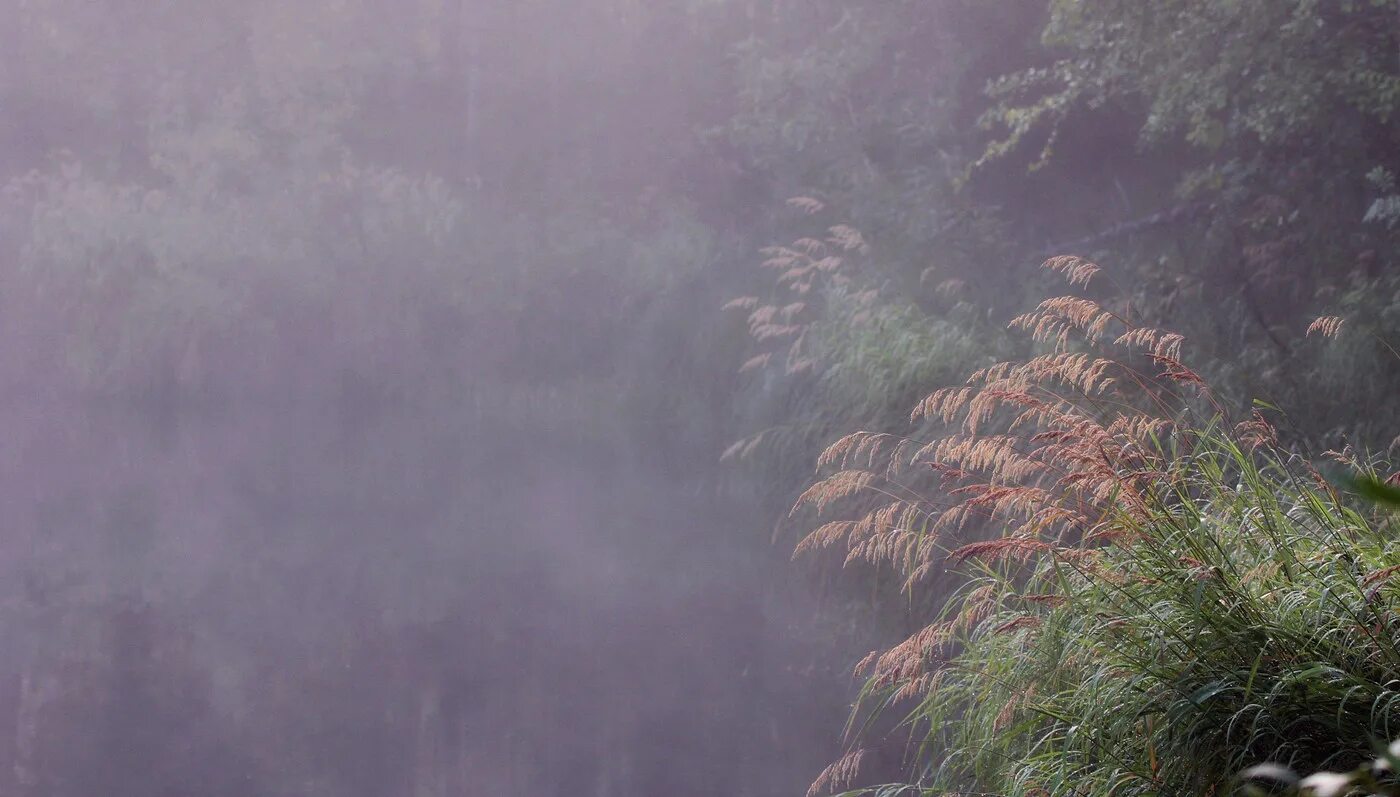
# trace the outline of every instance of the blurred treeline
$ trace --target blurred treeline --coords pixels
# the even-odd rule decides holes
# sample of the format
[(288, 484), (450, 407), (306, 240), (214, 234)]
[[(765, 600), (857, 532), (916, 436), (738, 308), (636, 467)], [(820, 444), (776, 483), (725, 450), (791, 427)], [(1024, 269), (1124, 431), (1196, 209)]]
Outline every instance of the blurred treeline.
[(725, 272), (748, 273), (737, 166), (693, 135), (722, 112), (728, 56), (703, 30), (737, 41), (749, 22), (741, 10), (572, 2), (25, 2), (0, 8), (0, 182), (4, 516), (0, 680), (0, 793), (22, 795), (336, 795), (782, 793), (803, 785), (834, 749), (847, 676), (791, 628), (814, 621), (762, 578), (787, 557), (715, 490), (743, 331), (718, 324)]
[[(757, 676), (734, 650), (760, 648), (785, 553), (767, 538), (821, 446), (839, 430), (899, 426), (915, 397), (1006, 351), (1005, 320), (1039, 294), (1035, 265), (1052, 253), (1103, 258), (1150, 321), (1181, 330), (1234, 402), (1264, 397), (1286, 410), (1300, 439), (1386, 447), (1398, 429), (1400, 374), (1383, 341), (1399, 339), (1400, 4), (1392, 0), (1079, 0), (404, 0), (6, 1), (0, 31), (0, 303), (5, 573), (0, 715), (16, 719), (0, 737), (0, 791), (24, 795), (231, 794), (519, 794), (785, 793), (830, 751), (769, 719), (843, 679), (845, 642), (811, 643), (793, 628)], [(754, 352), (743, 317), (720, 313), (727, 298), (772, 290), (758, 248), (827, 233), (842, 223), (864, 236), (835, 279), (815, 282), (765, 367), (738, 370)], [(638, 628), (594, 628), (600, 616), (664, 587), (679, 603)], [(1348, 316), (1352, 334), (1328, 343), (1303, 338), (1309, 320), (1326, 312)], [(619, 576), (607, 543), (646, 567)], [(745, 439), (740, 466), (720, 466), (720, 454)], [(619, 709), (615, 694), (667, 710)]]

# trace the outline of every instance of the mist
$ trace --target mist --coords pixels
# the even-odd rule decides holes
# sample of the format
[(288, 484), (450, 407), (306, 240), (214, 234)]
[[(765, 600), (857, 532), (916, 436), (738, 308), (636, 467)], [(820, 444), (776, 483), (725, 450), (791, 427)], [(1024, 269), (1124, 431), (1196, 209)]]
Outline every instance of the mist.
[[(1100, 753), (1154, 788), (1212, 790), (1249, 764), (1353, 765), (1386, 730), (1394, 705), (1351, 718), (1347, 702), (1382, 691), (1385, 652), (1337, 653), (1356, 612), (1390, 634), (1385, 494), (1400, 433), (1397, 290), (1400, 8), (1394, 3), (1172, 3), (771, 0), (199, 0), (8, 0), (0, 19), (0, 619), (0, 793), (25, 797), (586, 795), (604, 797), (820, 795), (883, 782), (894, 793), (1100, 794), (1119, 787)], [(1300, 624), (1259, 608), (1209, 652), (1130, 632), (1134, 610), (1053, 568), (1102, 556), (1142, 585), (1202, 584), (1174, 617), (1200, 612), (1208, 573), (1250, 572), (1217, 606), (1306, 591), (1320, 615)], [(1275, 510), (1300, 551), (1333, 526), (1315, 561), (1348, 560), (1364, 606), (1331, 610), (1331, 575), (1255, 590), (1252, 580), (1295, 571), (1247, 530)], [(1348, 696), (1252, 704), (1256, 679), (1345, 670)], [(1133, 711), (1172, 721), (1119, 729), (1084, 696), (1141, 666)], [(1229, 658), (1288, 638), (1317, 668)], [(1237, 710), (1259, 713), (1246, 742), (1209, 733)], [(1235, 534), (1217, 548), (1179, 541), (1215, 518)], [(1117, 545), (1163, 531), (1159, 567)], [(1055, 650), (1099, 650), (1102, 672)]]
[(776, 794), (800, 790), (836, 750), (850, 678), (816, 627), (818, 598), (770, 543), (751, 491), (725, 483), (718, 458), (729, 422), (709, 377), (731, 382), (732, 366), (686, 337), (717, 327), (723, 255), (692, 207), (655, 204), (703, 181), (728, 191), (694, 141), (705, 112), (665, 73), (667, 28), (689, 18), (685, 9), (457, 3), (53, 3), (6, 8), (0, 163), (4, 170), (5, 548), (2, 791), (31, 795)]

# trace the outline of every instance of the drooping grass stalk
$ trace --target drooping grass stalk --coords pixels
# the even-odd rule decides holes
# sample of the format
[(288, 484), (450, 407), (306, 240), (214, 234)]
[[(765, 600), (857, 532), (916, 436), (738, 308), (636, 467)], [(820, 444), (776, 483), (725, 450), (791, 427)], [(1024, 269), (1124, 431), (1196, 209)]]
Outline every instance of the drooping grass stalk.
[[(868, 656), (854, 739), (879, 716), (897, 711), (918, 740), (909, 783), (873, 787), (868, 794), (1133, 795), (1217, 794), (1231, 789), (1237, 772), (1265, 760), (1305, 770), (1354, 767), (1370, 753), (1373, 741), (1400, 735), (1400, 569), (1400, 549), (1389, 520), (1343, 498), (1306, 460), (1281, 447), (1275, 429), (1260, 413), (1234, 424), (1200, 377), (1181, 360), (1181, 336), (1145, 328), (1084, 298), (1061, 297), (1014, 321), (1050, 352), (980, 370), (963, 387), (940, 389), (918, 404), (916, 437), (858, 432), (838, 440), (820, 458), (834, 473), (807, 489), (798, 505), (822, 514), (844, 507), (850, 514), (817, 526), (801, 549), (846, 549), (847, 559), (894, 567), (910, 593), (951, 593), (935, 621), (900, 645)], [(818, 780), (823, 789), (859, 780), (859, 756), (856, 750)], [(1048, 265), (1083, 286), (1098, 270), (1081, 260), (1057, 260)], [(1341, 456), (1379, 484), (1385, 481), (1371, 465)], [(1145, 359), (1162, 370), (1155, 377), (1132, 365)], [(963, 571), (950, 582), (940, 575), (952, 566)]]

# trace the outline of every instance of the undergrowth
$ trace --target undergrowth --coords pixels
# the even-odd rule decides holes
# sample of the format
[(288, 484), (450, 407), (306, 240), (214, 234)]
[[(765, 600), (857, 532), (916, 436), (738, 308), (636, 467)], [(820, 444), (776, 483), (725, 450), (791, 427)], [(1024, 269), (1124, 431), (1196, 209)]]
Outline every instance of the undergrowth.
[[(756, 353), (740, 367), (749, 382), (738, 400), (753, 426), (724, 453), (724, 459), (736, 461), (774, 492), (775, 511), (786, 507), (810, 479), (810, 462), (833, 437), (858, 424), (881, 428), (899, 420), (930, 382), (946, 382), (978, 364), (990, 363), (997, 347), (982, 336), (983, 322), (969, 305), (955, 304), (950, 313), (937, 317), (898, 297), (872, 276), (880, 271), (862, 234), (848, 225), (829, 226), (820, 237), (810, 236), (764, 250), (763, 269), (773, 275), (767, 294), (738, 297), (725, 304), (727, 310), (742, 311)], [(804, 197), (790, 200), (789, 205), (809, 216), (825, 210), (818, 200)]]
[[(1230, 792), (1240, 770), (1267, 760), (1306, 771), (1354, 767), (1365, 760), (1377, 740), (1400, 736), (1400, 594), (1394, 582), (1400, 566), (1395, 520), (1334, 489), (1306, 455), (1283, 445), (1264, 404), (1238, 419), (1183, 359), (1183, 336), (1135, 324), (1132, 308), (1074, 295), (1051, 299), (1012, 323), (1042, 348), (1038, 355), (977, 370), (962, 386), (938, 390), (917, 403), (912, 435), (860, 431), (834, 442), (818, 460), (824, 476), (801, 496), (793, 512), (818, 519), (798, 552), (831, 551), (900, 575), (909, 598), (950, 595), (935, 620), (900, 644), (873, 654), (860, 666), (866, 680), (851, 724), (851, 749), (813, 784), (814, 795), (857, 785), (868, 730), (897, 715), (912, 736), (909, 782), (858, 788), (845, 794), (1206, 795)], [(1099, 269), (1078, 258), (1055, 258), (1046, 265), (1086, 292)], [(1328, 453), (1341, 466), (1383, 483), (1380, 465), (1350, 450)], [(1342, 322), (1322, 320), (1311, 332), (1336, 336)]]

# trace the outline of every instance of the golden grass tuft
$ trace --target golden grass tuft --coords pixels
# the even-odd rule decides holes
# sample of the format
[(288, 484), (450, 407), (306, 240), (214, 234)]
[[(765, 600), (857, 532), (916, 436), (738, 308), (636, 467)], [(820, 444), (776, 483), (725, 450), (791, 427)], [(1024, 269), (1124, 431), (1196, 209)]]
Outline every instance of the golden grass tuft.
[(1044, 267), (1063, 276), (1071, 286), (1078, 286), (1087, 287), (1093, 277), (1100, 272), (1100, 268), (1093, 263), (1083, 258), (1075, 256), (1057, 256), (1049, 259), (1044, 263)]
[(1337, 337), (1345, 323), (1345, 319), (1338, 316), (1323, 316), (1314, 320), (1306, 330), (1306, 336), (1311, 336), (1316, 333), (1324, 337), (1334, 338)]
[(817, 213), (825, 209), (825, 204), (819, 200), (812, 197), (803, 196), (790, 198), (785, 202), (789, 206), (810, 215)]
[(816, 797), (833, 789), (844, 788), (852, 783), (859, 772), (861, 764), (866, 754), (865, 749), (856, 749), (844, 755), (824, 769), (808, 790), (807, 797)]

